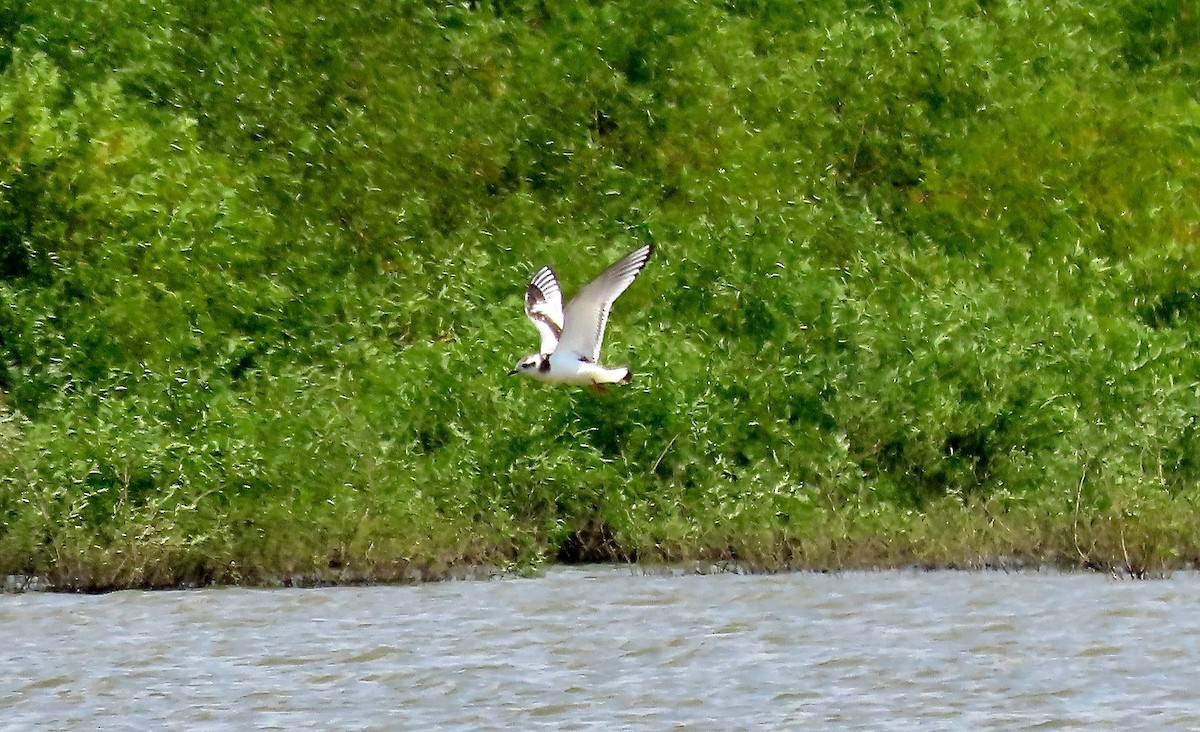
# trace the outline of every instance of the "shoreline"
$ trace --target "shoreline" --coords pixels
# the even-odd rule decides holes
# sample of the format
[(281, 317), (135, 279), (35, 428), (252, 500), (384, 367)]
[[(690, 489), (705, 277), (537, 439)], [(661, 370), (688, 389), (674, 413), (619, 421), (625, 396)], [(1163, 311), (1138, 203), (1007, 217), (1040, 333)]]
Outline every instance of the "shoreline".
[(252, 581), (232, 583), (222, 582), (110, 586), (106, 587), (52, 583), (47, 576), (6, 575), (0, 588), (0, 596), (39, 593), (102, 595), (125, 591), (171, 592), (176, 591), (244, 589), (275, 590), (346, 587), (407, 586), (448, 582), (476, 582), (509, 579), (537, 579), (555, 570), (585, 570), (591, 568), (627, 569), (638, 575), (648, 577), (710, 576), (725, 574), (764, 576), (785, 574), (908, 573), (931, 573), (948, 572), (1018, 574), (1103, 574), (1117, 580), (1164, 580), (1178, 573), (1200, 572), (1200, 563), (1192, 561), (1158, 565), (1152, 571), (1141, 567), (1088, 565), (1077, 562), (1035, 560), (1016, 557), (991, 557), (938, 564), (907, 562), (891, 564), (862, 564), (835, 566), (797, 565), (767, 567), (733, 560), (721, 561), (692, 560), (673, 563), (600, 561), (575, 563), (551, 562), (532, 567), (510, 568), (488, 565), (455, 566), (435, 573), (414, 571), (401, 576), (391, 573), (324, 574), (266, 575)]

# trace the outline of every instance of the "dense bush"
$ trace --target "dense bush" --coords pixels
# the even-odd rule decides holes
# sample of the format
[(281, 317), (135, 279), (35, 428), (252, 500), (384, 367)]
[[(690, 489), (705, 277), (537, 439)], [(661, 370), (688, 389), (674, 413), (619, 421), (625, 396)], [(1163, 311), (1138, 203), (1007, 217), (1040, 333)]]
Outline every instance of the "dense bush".
[[(1008, 556), (1135, 570), (1196, 559), (1200, 327), (1199, 16), (1189, 2), (944, 2), (584, 4), (558, 9), (541, 2), (213, 3), (82, 0), (9, 3), (0, 25), (0, 571), (48, 576), (60, 586), (433, 577), (459, 565), (598, 559), (736, 559), (760, 566), (985, 562)], [(536, 341), (521, 312), (523, 282), (540, 263), (554, 263), (568, 293), (618, 255), (651, 240), (657, 255), (615, 311), (605, 360), (634, 366), (636, 382), (606, 395), (519, 383), (503, 375)]]

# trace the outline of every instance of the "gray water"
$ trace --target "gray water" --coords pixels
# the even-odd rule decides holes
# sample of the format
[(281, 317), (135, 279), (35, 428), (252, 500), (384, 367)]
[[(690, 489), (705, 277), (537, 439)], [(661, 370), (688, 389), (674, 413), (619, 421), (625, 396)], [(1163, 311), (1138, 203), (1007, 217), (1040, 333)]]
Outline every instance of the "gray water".
[(554, 569), (542, 577), (390, 587), (113, 593), (97, 597), (32, 593), (0, 597), (0, 723), (3, 729), (645, 729), (1200, 729), (1200, 576), (1189, 573), (1149, 582), (1120, 581), (1098, 574), (899, 572), (761, 576), (644, 574), (628, 568)]

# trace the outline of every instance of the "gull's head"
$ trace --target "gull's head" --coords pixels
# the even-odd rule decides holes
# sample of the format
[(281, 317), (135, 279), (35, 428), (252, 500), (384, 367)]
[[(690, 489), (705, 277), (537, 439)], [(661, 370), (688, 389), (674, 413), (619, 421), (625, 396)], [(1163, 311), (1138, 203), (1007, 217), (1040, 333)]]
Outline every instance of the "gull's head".
[(521, 374), (530, 375), (536, 375), (545, 360), (541, 354), (531, 354), (521, 359), (509, 373), (509, 375)]

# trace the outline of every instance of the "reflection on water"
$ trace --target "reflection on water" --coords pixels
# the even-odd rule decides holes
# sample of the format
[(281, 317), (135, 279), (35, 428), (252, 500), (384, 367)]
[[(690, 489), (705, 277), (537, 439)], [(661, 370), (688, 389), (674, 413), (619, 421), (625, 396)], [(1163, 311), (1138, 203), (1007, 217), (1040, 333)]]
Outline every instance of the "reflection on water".
[(1096, 574), (915, 572), (776, 575), (663, 576), (624, 568), (553, 569), (545, 577), (399, 587), (115, 593), (99, 596), (32, 594), (0, 596), (0, 704), (4, 729), (264, 728), (269, 729), (590, 728), (839, 729), (983, 728), (1200, 729), (1200, 613), (1200, 576), (1186, 572), (1158, 582), (1119, 581)]

